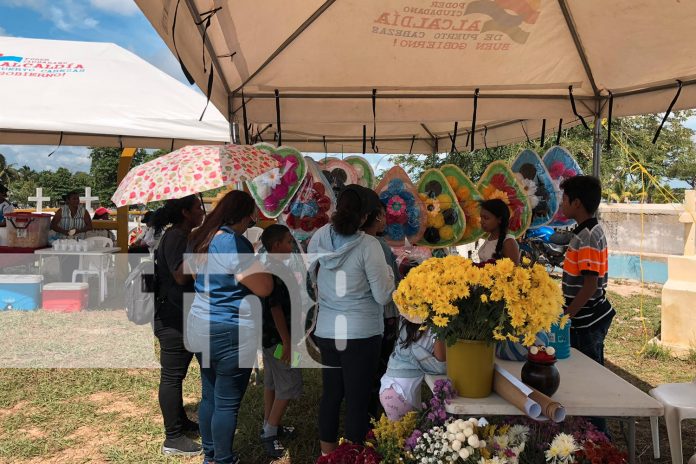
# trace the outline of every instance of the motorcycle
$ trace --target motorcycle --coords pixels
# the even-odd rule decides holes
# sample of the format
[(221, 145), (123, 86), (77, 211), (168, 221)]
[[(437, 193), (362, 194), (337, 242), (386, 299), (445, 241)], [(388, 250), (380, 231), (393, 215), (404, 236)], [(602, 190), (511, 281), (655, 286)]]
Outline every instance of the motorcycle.
[(559, 230), (546, 226), (528, 230), (520, 241), (520, 250), (521, 256), (529, 259), (532, 264), (537, 263), (544, 265), (552, 269), (556, 267), (562, 268), (566, 250), (572, 237), (572, 233), (568, 231)]

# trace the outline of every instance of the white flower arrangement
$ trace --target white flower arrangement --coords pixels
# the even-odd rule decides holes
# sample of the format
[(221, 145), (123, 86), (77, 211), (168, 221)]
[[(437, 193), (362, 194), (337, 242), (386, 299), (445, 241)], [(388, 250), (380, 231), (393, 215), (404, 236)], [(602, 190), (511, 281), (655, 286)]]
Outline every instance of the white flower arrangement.
[(571, 434), (560, 433), (555, 436), (551, 443), (549, 449), (545, 453), (546, 461), (552, 464), (567, 464), (575, 462), (574, 453), (580, 450), (580, 448)]
[(448, 438), (448, 434), (447, 429), (437, 426), (431, 429), (420, 437), (413, 451), (413, 455), (416, 462), (420, 464), (441, 463), (446, 463), (451, 464), (457, 461), (458, 455), (451, 447)]
[[(529, 428), (522, 425), (511, 426), (504, 429), (497, 428), (489, 425), (485, 418), (471, 418), (466, 420), (462, 419), (450, 419), (441, 427), (435, 427), (421, 436), (412, 452), (416, 462), (420, 464), (438, 463), (505, 464), (518, 464), (520, 455), (524, 450), (529, 434)], [(491, 437), (488, 441), (484, 437)]]

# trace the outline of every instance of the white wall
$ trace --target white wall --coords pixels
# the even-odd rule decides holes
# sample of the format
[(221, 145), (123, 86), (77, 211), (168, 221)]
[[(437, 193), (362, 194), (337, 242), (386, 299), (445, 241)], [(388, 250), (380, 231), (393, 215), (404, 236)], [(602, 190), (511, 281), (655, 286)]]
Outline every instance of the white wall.
[(647, 253), (683, 255), (685, 241), (685, 225), (679, 222), (679, 216), (684, 210), (682, 204), (601, 204), (599, 212), (599, 219), (606, 233), (610, 252)]

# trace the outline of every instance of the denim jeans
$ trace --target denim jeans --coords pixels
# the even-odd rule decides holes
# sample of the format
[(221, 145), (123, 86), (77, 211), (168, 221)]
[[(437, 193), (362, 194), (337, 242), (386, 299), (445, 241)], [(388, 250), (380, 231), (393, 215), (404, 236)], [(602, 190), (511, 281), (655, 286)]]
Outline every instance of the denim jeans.
[[(571, 325), (570, 336), (571, 346), (584, 354), (598, 363), (604, 366), (604, 341), (614, 316), (609, 316), (585, 329), (574, 329)], [(606, 419), (598, 417), (589, 417), (590, 422), (600, 431), (608, 435), (608, 431)]]
[(604, 365), (604, 341), (614, 316), (608, 316), (588, 328), (576, 329), (571, 326), (570, 335), (571, 346), (602, 365)]
[(239, 327), (226, 324), (219, 324), (193, 317), (188, 318), (187, 340), (190, 348), (194, 350), (201, 366), (202, 396), (199, 412), (199, 424), (205, 458), (218, 464), (226, 464), (235, 462), (236, 457), (233, 446), (238, 414), (249, 380), (252, 368), (240, 365), (249, 365), (244, 362), (240, 363), (240, 338), (243, 345), (254, 342), (243, 337), (246, 333), (243, 328), (240, 334)]

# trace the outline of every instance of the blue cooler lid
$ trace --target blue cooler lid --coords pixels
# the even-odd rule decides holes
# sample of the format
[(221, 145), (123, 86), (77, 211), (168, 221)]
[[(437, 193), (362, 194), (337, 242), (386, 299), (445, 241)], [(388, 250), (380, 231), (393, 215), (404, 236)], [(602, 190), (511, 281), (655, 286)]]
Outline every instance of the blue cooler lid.
[(0, 274), (0, 284), (39, 284), (43, 281), (43, 276), (39, 275), (4, 275)]

